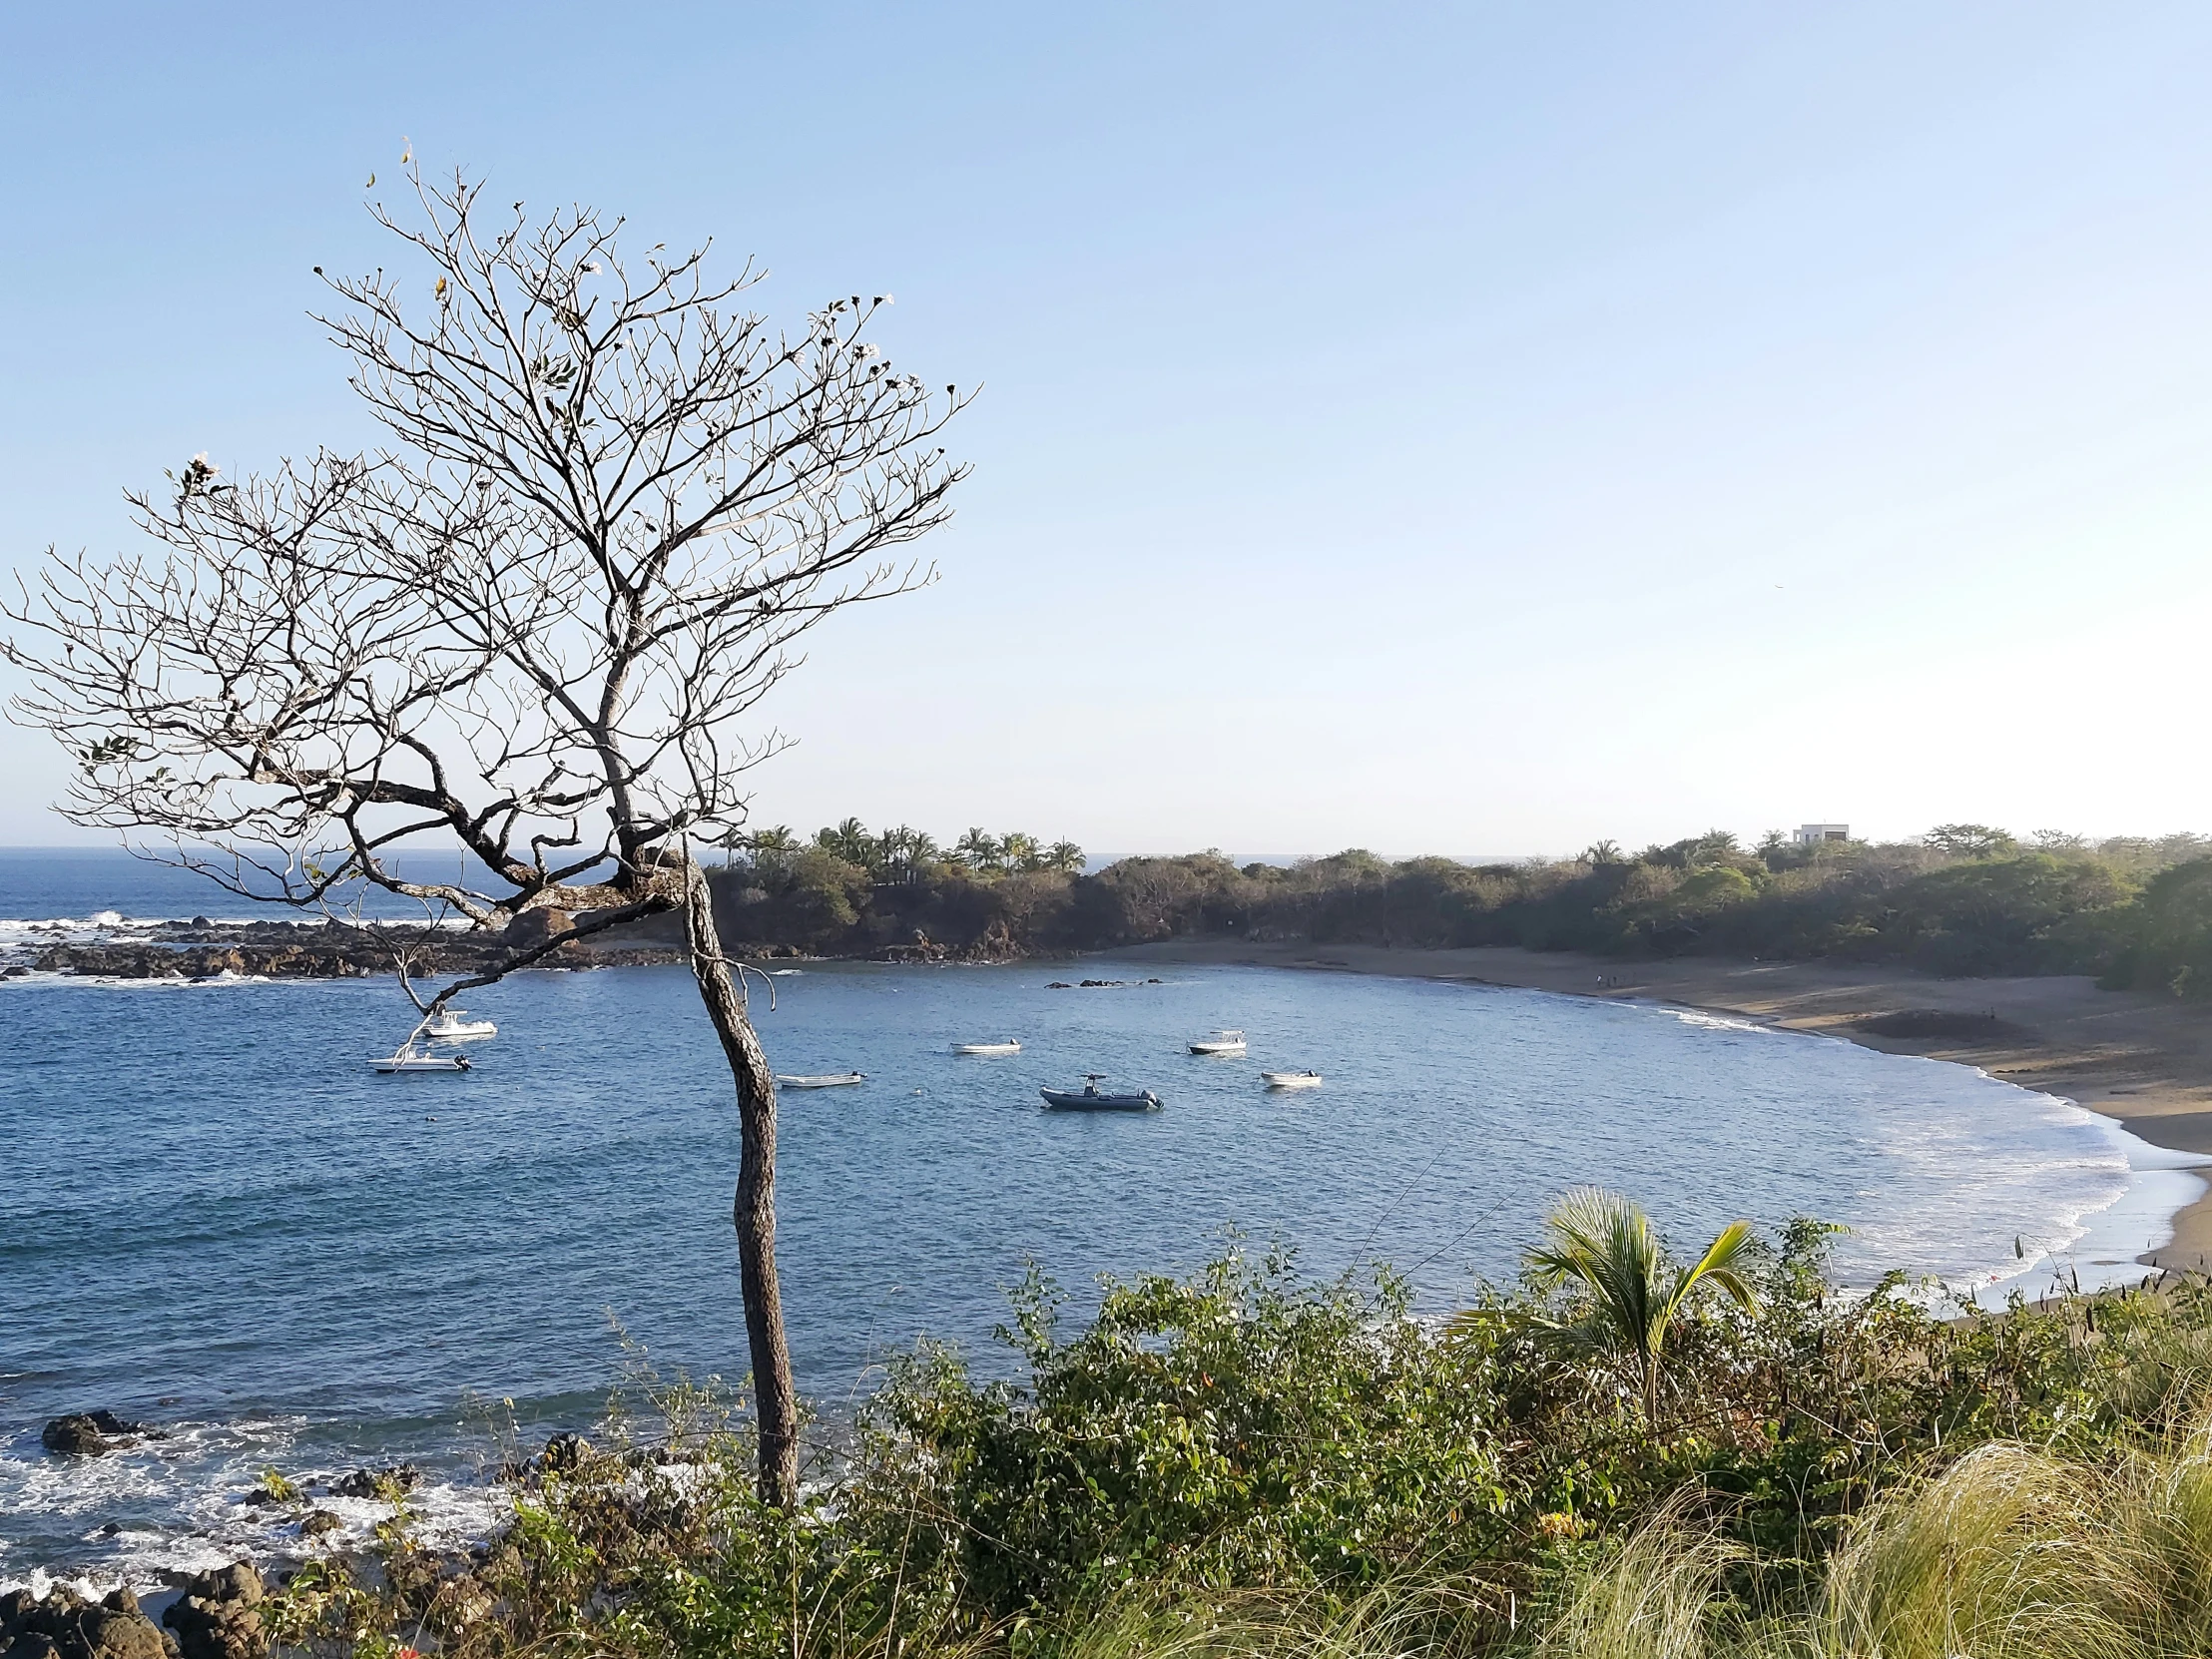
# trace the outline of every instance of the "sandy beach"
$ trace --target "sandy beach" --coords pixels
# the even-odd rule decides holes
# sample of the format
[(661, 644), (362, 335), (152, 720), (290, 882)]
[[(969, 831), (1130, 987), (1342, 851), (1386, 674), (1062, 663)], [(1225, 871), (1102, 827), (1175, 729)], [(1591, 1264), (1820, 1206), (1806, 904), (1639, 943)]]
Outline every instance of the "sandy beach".
[[(1874, 1048), (1970, 1065), (2021, 1086), (2060, 1096), (2112, 1118), (2150, 1144), (2212, 1160), (2212, 1009), (2165, 999), (2099, 990), (2088, 976), (1940, 979), (1892, 968), (1818, 962), (1766, 962), (1687, 958), (1639, 962), (1499, 947), (1434, 950), (1203, 940), (1132, 947), (1109, 954), (1130, 962), (1268, 965), (1428, 978), (1533, 988), (1573, 995), (1649, 1000), (1749, 1018), (1784, 1028), (1840, 1037)], [(2141, 1260), (2164, 1267), (2212, 1268), (2212, 1192), (2176, 1217), (2172, 1241)], [(1864, 1022), (1917, 1013), (1922, 1026), (1947, 1027), (1937, 1034), (1891, 1035)]]

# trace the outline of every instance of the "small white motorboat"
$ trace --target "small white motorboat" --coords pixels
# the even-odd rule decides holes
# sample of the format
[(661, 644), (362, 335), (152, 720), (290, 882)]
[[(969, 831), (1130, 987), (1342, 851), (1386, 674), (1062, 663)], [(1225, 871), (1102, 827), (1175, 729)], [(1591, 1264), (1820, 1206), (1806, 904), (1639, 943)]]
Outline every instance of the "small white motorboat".
[(1190, 1052), (1195, 1055), (1244, 1055), (1247, 1050), (1247, 1040), (1242, 1030), (1222, 1029), (1208, 1033), (1205, 1037), (1191, 1040), (1188, 1045)]
[(425, 1036), (434, 1041), (464, 1041), (494, 1037), (497, 1033), (497, 1025), (489, 1019), (467, 1019), (465, 1009), (449, 1008), (441, 1010), (426, 1021), (422, 1029)]
[(1299, 1071), (1268, 1071), (1261, 1074), (1264, 1084), (1270, 1089), (1301, 1089), (1319, 1087), (1323, 1081), (1322, 1075), (1312, 1070)]
[(1003, 1039), (995, 1041), (954, 1044), (951, 1052), (958, 1055), (972, 1055), (981, 1056), (1014, 1054), (1022, 1051), (1020, 1041), (1012, 1039)]
[(427, 1072), (465, 1072), (473, 1068), (466, 1054), (441, 1055), (422, 1052), (411, 1040), (389, 1056), (372, 1057), (367, 1063), (376, 1071), (382, 1073)]
[(865, 1080), (865, 1074), (857, 1071), (847, 1073), (819, 1075), (777, 1075), (777, 1082), (784, 1087), (798, 1089), (817, 1089), (857, 1085)]

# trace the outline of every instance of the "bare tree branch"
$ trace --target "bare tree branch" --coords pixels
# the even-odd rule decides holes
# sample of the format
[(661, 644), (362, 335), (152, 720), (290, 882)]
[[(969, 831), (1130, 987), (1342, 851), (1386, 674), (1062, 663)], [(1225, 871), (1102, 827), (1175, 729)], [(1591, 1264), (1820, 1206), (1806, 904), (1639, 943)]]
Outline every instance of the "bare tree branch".
[[(62, 810), (76, 823), (162, 840), (162, 856), (254, 898), (333, 910), (376, 888), (490, 931), (540, 907), (568, 917), (424, 999), (402, 952), (397, 978), (420, 1013), (626, 921), (683, 907), (703, 938), (691, 837), (727, 841), (746, 823), (745, 775), (785, 743), (744, 726), (795, 663), (795, 642), (843, 607), (909, 592), (934, 576), (902, 551), (948, 518), (950, 492), (966, 473), (935, 440), (970, 397), (894, 369), (870, 334), (890, 297), (833, 296), (786, 333), (745, 305), (761, 274), (710, 278), (705, 250), (624, 261), (614, 222), (577, 207), (542, 218), (488, 212), (480, 181), (432, 184), (410, 171), (416, 209), (405, 223), (371, 210), (411, 254), (410, 273), (326, 277), (335, 304), (315, 318), (352, 361), (350, 382), (388, 435), (372, 453), (316, 453), (231, 483), (203, 456), (130, 504), (149, 547), (104, 561), (56, 554), (0, 608), (17, 628), (0, 653), (31, 675), (13, 718), (53, 733), (80, 763)], [(774, 1157), (774, 1088), (716, 945), (693, 962), (737, 1079), (747, 1158)], [(760, 1327), (751, 1298), (773, 1292), (773, 1173), (750, 1165), (739, 1183), (756, 1362), (776, 1360), (789, 1395), (779, 1314)], [(459, 846), (484, 873), (439, 879), (409, 849)], [(764, 1466), (764, 1490), (788, 1502), (792, 1471)]]

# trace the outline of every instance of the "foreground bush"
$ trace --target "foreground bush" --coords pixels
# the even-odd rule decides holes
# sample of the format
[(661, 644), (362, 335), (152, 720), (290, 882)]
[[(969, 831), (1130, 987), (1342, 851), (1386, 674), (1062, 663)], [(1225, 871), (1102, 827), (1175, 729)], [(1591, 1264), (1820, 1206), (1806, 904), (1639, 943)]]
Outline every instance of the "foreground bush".
[(755, 1501), (745, 1424), (702, 1389), (650, 1386), (636, 1427), (617, 1414), (596, 1450), (549, 1457), (514, 1492), (513, 1526), (470, 1559), (433, 1560), (394, 1522), (375, 1570), (316, 1563), (276, 1596), (268, 1621), (284, 1645), (382, 1659), (401, 1647), (485, 1659), (531, 1651), (673, 1659), (742, 1654), (1405, 1654), (1977, 1656), (2201, 1653), (2212, 1624), (2211, 1297), (2196, 1283), (1949, 1320), (1890, 1293), (1839, 1300), (1823, 1282), (1826, 1229), (1803, 1223), (1737, 1262), (1751, 1297), (1686, 1300), (1655, 1387), (1638, 1362), (1561, 1344), (1576, 1310), (1535, 1286), (1494, 1292), (1443, 1326), (1415, 1320), (1399, 1282), (1301, 1282), (1285, 1259), (1231, 1253), (1194, 1278), (1108, 1285), (1096, 1318), (1063, 1340), (1048, 1284), (1024, 1286), (1004, 1337), (1023, 1367), (1019, 1381), (979, 1381), (959, 1354), (927, 1346), (901, 1361), (856, 1421), (821, 1446), (806, 1503), (787, 1515)]

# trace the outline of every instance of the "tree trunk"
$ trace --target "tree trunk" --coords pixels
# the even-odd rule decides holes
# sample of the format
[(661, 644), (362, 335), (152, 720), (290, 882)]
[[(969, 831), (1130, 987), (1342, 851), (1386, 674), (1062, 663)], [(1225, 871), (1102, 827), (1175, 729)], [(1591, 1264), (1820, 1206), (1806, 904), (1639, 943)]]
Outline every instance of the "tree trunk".
[(720, 1038), (736, 1085), (742, 1133), (741, 1163), (733, 1215), (739, 1243), (742, 1293), (749, 1337), (759, 1431), (759, 1490), (764, 1501), (788, 1509), (797, 1499), (798, 1410), (782, 1314), (775, 1256), (776, 1081), (747, 1013), (738, 979), (722, 952), (706, 873), (694, 862), (687, 863), (687, 926), (692, 963), (703, 1001)]

